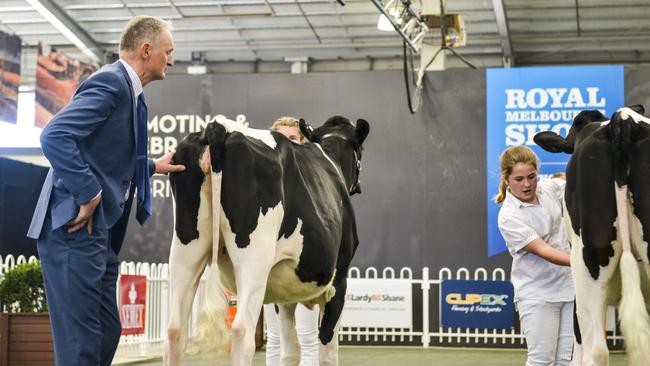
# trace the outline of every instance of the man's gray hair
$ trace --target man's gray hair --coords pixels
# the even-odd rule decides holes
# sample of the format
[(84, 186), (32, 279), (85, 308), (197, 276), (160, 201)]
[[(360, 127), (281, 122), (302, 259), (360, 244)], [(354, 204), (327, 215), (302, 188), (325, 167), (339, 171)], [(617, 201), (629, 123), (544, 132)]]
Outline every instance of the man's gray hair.
[(119, 49), (120, 53), (125, 52), (135, 51), (142, 43), (146, 42), (155, 43), (161, 33), (165, 30), (171, 31), (171, 25), (167, 22), (159, 18), (151, 16), (134, 16), (127, 24), (121, 35)]

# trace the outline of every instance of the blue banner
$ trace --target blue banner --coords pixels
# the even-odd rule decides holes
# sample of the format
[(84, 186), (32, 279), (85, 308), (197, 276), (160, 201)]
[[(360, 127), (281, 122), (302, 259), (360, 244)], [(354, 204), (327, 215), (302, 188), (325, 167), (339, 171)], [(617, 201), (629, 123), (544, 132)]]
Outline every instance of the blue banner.
[(488, 256), (496, 255), (506, 250), (503, 239), (498, 229), (497, 219), (500, 206), (491, 201), (498, 192), (500, 177), (499, 155), (508, 147), (516, 145), (525, 145), (533, 149), (540, 159), (540, 174), (549, 175), (558, 172), (564, 172), (570, 155), (548, 153), (537, 146), (533, 140), (534, 135), (542, 131), (551, 130), (565, 137), (575, 116), (579, 111), (597, 109), (607, 116), (611, 116), (616, 110), (624, 105), (624, 66), (570, 66), (568, 67), (545, 67), (498, 69), (487, 69), (486, 81), (487, 137), (487, 158)]
[(446, 280), (441, 283), (440, 310), (442, 327), (478, 328), (485, 329), (509, 329), (513, 327), (514, 314), (513, 293), (513, 287), (510, 281), (480, 281), (458, 280)]

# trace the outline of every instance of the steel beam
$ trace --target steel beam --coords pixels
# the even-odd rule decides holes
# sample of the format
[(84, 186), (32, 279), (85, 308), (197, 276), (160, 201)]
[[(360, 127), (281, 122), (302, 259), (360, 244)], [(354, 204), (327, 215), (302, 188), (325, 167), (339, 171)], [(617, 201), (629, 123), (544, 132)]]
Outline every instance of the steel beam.
[(503, 51), (504, 62), (505, 66), (510, 66), (514, 65), (514, 60), (512, 48), (512, 44), (505, 9), (503, 4), (503, 0), (492, 0), (495, 17)]
[(25, 0), (60, 32), (95, 63), (102, 63), (104, 50), (90, 35), (52, 0)]

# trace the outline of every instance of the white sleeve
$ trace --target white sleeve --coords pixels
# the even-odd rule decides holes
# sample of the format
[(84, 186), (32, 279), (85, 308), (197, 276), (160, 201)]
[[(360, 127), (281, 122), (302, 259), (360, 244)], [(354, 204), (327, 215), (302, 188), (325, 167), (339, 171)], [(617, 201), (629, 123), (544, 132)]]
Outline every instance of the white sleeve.
[(555, 178), (549, 179), (541, 179), (538, 184), (545, 190), (549, 192), (561, 202), (563, 200), (566, 183), (565, 179)]
[(505, 241), (507, 247), (512, 256), (520, 252), (522, 248), (529, 244), (534, 240), (540, 237), (535, 230), (521, 219), (513, 215), (499, 215), (498, 224), (499, 229)]

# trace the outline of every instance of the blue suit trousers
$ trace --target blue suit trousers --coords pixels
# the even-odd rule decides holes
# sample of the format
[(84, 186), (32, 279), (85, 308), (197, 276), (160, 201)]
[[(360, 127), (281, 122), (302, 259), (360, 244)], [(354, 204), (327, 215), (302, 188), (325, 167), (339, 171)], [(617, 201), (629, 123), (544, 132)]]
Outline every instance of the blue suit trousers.
[(61, 366), (109, 366), (117, 348), (121, 332), (121, 325), (116, 300), (116, 285), (119, 263), (116, 254), (111, 247), (109, 229), (94, 228), (90, 235), (85, 227), (73, 233), (68, 233), (65, 226), (52, 231), (50, 215), (47, 215), (44, 229), (37, 245), (44, 275), (46, 292), (52, 325), (56, 365)]

